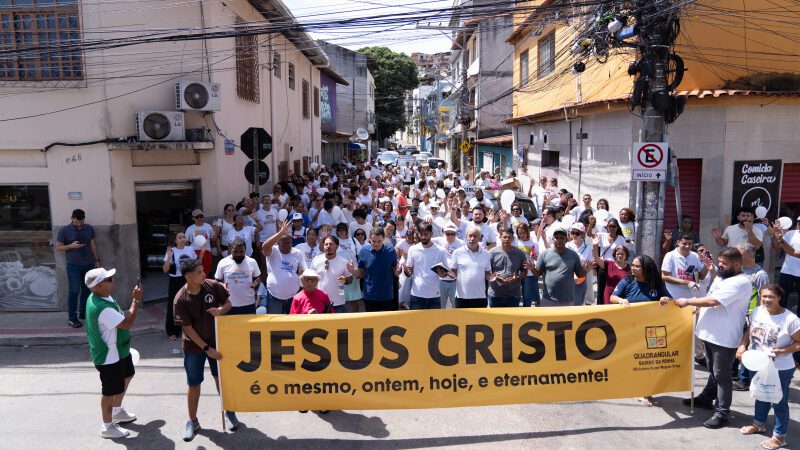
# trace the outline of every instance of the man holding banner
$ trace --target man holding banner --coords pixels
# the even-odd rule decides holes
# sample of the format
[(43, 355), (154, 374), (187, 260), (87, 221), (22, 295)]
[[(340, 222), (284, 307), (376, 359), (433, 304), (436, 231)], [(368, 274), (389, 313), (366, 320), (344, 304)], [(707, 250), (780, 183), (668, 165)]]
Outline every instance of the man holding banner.
[[(718, 255), (718, 276), (712, 284), (706, 297), (696, 298), (681, 298), (674, 301), (679, 307), (694, 306), (700, 308), (700, 315), (696, 325), (696, 336), (704, 342), (708, 368), (710, 372), (706, 386), (696, 398), (694, 404), (701, 408), (712, 409), (716, 412), (702, 424), (708, 429), (722, 428), (729, 420), (733, 389), (731, 368), (745, 328), (748, 306), (752, 289), (751, 281), (742, 273), (742, 255), (736, 248), (728, 248)], [(690, 399), (684, 399), (683, 403), (690, 406)], [(661, 298), (661, 305), (666, 303), (670, 300)]]

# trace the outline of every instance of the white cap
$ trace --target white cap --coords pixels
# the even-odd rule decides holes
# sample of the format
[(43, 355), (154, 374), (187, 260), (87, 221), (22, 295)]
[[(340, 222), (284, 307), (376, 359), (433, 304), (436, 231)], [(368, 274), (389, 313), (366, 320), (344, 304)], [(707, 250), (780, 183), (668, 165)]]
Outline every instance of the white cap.
[(447, 224), (448, 225), (444, 228), (444, 232), (457, 232), (458, 230), (458, 228), (451, 222)]
[(113, 276), (117, 271), (113, 268), (107, 271), (103, 268), (95, 268), (87, 272), (84, 280), (87, 287), (91, 289), (97, 285), (104, 280)]
[(581, 233), (585, 233), (585, 226), (581, 223), (577, 222), (579, 223), (575, 223), (570, 226), (570, 230), (574, 229), (580, 231)]
[(431, 208), (440, 208), (441, 206), (438, 201), (434, 200), (432, 201), (430, 201), (428, 205)]
[(301, 277), (308, 278), (320, 278), (319, 274), (313, 269), (307, 269), (302, 273)]
[(292, 216), (292, 220), (303, 220), (303, 217), (301, 213), (294, 213)]

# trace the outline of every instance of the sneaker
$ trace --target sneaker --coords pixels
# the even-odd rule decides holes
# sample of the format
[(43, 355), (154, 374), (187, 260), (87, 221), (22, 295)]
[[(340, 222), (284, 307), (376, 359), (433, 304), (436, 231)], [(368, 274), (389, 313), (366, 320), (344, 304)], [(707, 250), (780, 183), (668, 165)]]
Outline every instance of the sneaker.
[(101, 438), (112, 439), (124, 438), (130, 435), (130, 431), (127, 430), (120, 427), (115, 423), (113, 423), (106, 429), (102, 429), (100, 434)]
[(80, 328), (84, 325), (77, 319), (70, 319), (67, 324), (69, 326), (67, 327), (76, 328)]
[(732, 389), (735, 391), (749, 391), (749, 385), (746, 384), (740, 381), (734, 381), (732, 385)]
[(112, 416), (112, 420), (116, 423), (121, 424), (132, 422), (136, 420), (137, 418), (135, 414), (129, 413), (122, 407), (117, 413)]
[[(694, 401), (694, 405), (696, 408), (713, 410), (714, 408), (713, 402), (709, 402), (697, 397)], [(683, 405), (688, 407), (691, 406), (691, 399), (683, 399), (682, 402)]]
[(703, 424), (706, 428), (713, 429), (717, 429), (722, 427), (728, 423), (729, 419), (726, 417), (721, 416), (715, 413), (713, 416), (706, 420)]
[(235, 431), (239, 428), (240, 424), (236, 416), (235, 412), (231, 411), (225, 411), (225, 427), (230, 431)]
[(199, 421), (195, 420), (195, 421), (190, 420), (186, 423), (183, 435), (183, 441), (187, 442), (191, 441), (196, 435), (198, 430), (200, 430), (200, 426)]

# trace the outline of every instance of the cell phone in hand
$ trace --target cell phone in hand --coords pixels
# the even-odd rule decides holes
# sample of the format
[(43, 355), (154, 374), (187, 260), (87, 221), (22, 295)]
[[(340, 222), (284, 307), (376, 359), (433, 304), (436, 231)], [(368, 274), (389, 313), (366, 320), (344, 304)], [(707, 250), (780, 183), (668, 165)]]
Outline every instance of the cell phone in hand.
[(137, 288), (141, 289), (142, 287), (141, 281), (140, 277), (137, 277), (136, 286)]

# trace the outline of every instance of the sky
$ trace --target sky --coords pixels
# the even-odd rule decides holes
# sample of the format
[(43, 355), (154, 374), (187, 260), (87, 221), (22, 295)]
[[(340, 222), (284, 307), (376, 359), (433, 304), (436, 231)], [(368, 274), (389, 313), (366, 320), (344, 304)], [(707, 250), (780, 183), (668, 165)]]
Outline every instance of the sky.
[[(451, 40), (438, 30), (424, 30), (416, 29), (414, 24), (408, 24), (396, 30), (387, 30), (385, 26), (369, 29), (344, 27), (340, 29), (309, 33), (316, 39), (322, 39), (355, 50), (365, 46), (385, 46), (397, 52), (403, 52), (409, 55), (413, 52), (434, 53), (448, 51), (451, 46)], [(344, 19), (363, 18), (425, 10), (432, 8), (445, 8), (453, 6), (453, 0), (282, 0), (301, 24), (326, 19)], [(446, 23), (432, 23), (429, 25), (446, 25)], [(449, 35), (450, 31), (443, 31)]]

